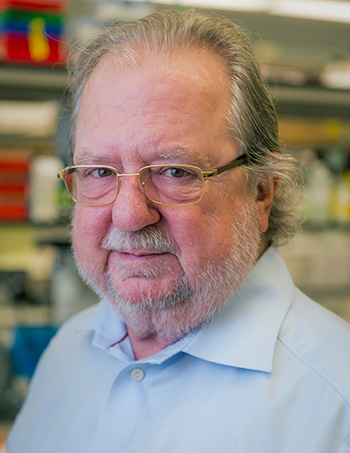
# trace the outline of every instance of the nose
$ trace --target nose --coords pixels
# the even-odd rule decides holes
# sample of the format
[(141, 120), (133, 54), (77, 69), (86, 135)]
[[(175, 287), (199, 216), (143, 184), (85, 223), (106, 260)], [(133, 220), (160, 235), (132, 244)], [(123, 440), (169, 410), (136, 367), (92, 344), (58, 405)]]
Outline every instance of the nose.
[(139, 186), (138, 179), (136, 175), (121, 177), (120, 187), (118, 195), (112, 206), (112, 221), (115, 226), (124, 231), (134, 232), (140, 230), (145, 227), (154, 224), (158, 222), (160, 218), (160, 214), (156, 206), (144, 195)]

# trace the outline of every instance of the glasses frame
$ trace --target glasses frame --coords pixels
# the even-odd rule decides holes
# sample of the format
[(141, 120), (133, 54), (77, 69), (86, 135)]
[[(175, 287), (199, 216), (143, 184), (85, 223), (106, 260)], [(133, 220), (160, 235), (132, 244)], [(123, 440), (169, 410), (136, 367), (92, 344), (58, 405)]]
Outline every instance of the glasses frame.
[[(57, 177), (64, 181), (65, 185), (70, 196), (75, 203), (85, 206), (97, 207), (104, 206), (114, 203), (118, 196), (121, 184), (120, 177), (131, 176), (137, 176), (140, 188), (145, 197), (153, 203), (162, 206), (173, 207), (193, 205), (201, 201), (204, 193), (204, 185), (206, 180), (211, 179), (226, 171), (245, 164), (248, 160), (246, 154), (231, 161), (226, 164), (212, 169), (208, 171), (204, 171), (199, 167), (193, 165), (179, 164), (174, 164), (174, 167), (189, 168), (195, 169), (201, 172), (203, 179), (203, 185), (200, 198), (193, 202), (174, 204), (168, 204), (156, 201), (152, 199), (145, 193), (144, 188), (145, 184), (140, 177), (140, 172), (146, 168), (163, 167), (166, 165), (162, 164), (148, 165), (143, 167), (136, 173), (120, 173), (115, 167), (107, 165), (94, 165), (90, 164), (84, 165), (76, 165), (68, 166), (58, 172)], [(76, 200), (73, 196), (68, 188), (65, 178), (65, 173), (68, 171), (77, 168), (104, 168), (112, 170), (118, 175), (118, 184), (116, 194), (113, 200), (107, 203), (99, 204), (84, 203)]]

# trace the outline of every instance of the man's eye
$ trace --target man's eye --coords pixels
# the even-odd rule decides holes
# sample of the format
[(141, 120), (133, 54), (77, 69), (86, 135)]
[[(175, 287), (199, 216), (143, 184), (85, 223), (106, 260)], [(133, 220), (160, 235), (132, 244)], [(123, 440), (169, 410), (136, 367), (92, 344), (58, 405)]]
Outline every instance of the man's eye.
[(86, 175), (88, 176), (92, 176), (96, 178), (104, 178), (110, 176), (114, 174), (113, 170), (106, 168), (96, 168), (91, 170), (90, 174)]
[(192, 177), (196, 175), (188, 169), (183, 168), (179, 167), (166, 167), (161, 170), (160, 174), (169, 177), (178, 179), (186, 177)]

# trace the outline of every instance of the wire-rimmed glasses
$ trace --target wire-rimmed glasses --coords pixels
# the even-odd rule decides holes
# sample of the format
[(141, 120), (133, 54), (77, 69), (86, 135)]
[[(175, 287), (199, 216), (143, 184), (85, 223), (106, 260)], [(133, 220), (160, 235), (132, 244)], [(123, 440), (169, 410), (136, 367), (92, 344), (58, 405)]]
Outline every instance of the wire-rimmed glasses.
[(89, 206), (102, 206), (110, 204), (116, 200), (120, 187), (122, 178), (129, 176), (134, 176), (138, 177), (139, 186), (146, 197), (153, 203), (164, 206), (184, 206), (194, 204), (200, 201), (203, 196), (205, 181), (232, 168), (239, 166), (247, 162), (246, 156), (242, 156), (224, 165), (205, 172), (199, 167), (189, 165), (148, 165), (143, 167), (136, 173), (120, 173), (113, 166), (97, 165), (79, 165), (69, 166), (60, 171), (57, 176), (64, 181), (71, 198), (78, 204)]

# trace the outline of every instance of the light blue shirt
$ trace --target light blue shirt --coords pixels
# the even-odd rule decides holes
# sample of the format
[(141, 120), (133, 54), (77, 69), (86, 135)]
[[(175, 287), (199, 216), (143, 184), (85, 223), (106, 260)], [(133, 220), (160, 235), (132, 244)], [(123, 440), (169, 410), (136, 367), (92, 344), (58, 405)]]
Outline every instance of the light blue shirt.
[(111, 347), (125, 336), (125, 326), (111, 306), (104, 301), (75, 317), (63, 326), (44, 354), (32, 383), (27, 400), (9, 437), (7, 453), (219, 453), (350, 453), (350, 325), (309, 299), (295, 288), (281, 256), (276, 248), (271, 247), (257, 263), (242, 289), (217, 317), (208, 325), (147, 359), (134, 361), (128, 337)]

